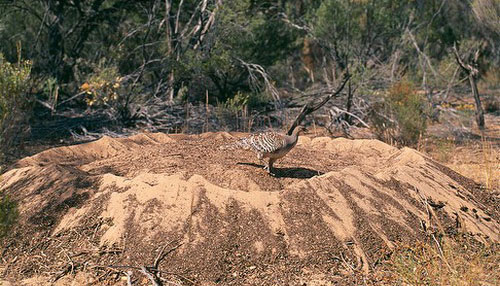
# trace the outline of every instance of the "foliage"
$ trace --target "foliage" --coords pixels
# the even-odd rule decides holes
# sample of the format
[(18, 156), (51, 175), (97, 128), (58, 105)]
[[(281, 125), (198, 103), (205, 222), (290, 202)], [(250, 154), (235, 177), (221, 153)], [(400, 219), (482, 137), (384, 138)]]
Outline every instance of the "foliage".
[(0, 238), (6, 235), (11, 227), (13, 226), (17, 219), (18, 215), (17, 204), (13, 201), (7, 195), (0, 191)]
[(485, 73), (478, 84), (478, 87), (483, 90), (487, 90), (488, 89), (493, 90), (500, 89), (500, 69), (494, 67), (490, 67)]
[(472, 3), (472, 9), (474, 13), (475, 17), (477, 17), (479, 24), (488, 29), (498, 38), (500, 35), (500, 2), (497, 0), (473, 0)]
[(417, 144), (420, 137), (424, 135), (427, 125), (427, 112), (426, 103), (424, 97), (416, 93), (412, 84), (408, 82), (402, 81), (393, 85), (385, 95), (382, 102), (375, 105), (372, 114), (372, 119), (375, 132), (379, 138), (389, 143), (394, 143), (402, 145), (408, 145), (413, 146)]
[(216, 115), (219, 121), (226, 127), (235, 124), (237, 129), (245, 128), (245, 122), (248, 118), (249, 112), (249, 106), (251, 95), (239, 92), (233, 96), (235, 97), (227, 98), (226, 102), (221, 103), (216, 106)]
[(31, 113), (31, 100), (26, 93), (27, 91), (31, 69), (31, 62), (27, 61), (23, 61), (13, 64), (5, 60), (2, 54), (0, 54), (0, 162), (5, 158), (1, 157), (11, 148), (13, 144), (17, 142), (24, 133)]
[[(189, 86), (191, 99), (204, 101), (206, 90), (210, 92), (212, 102), (217, 101), (225, 101), (239, 93), (259, 93), (265, 90), (265, 86), (261, 83), (256, 85), (252, 82), (252, 78), (247, 68), (243, 63), (257, 63), (265, 69), (272, 66), (289, 55), (293, 50), (296, 35), (281, 21), (275, 17), (270, 8), (262, 3), (258, 4), (254, 1), (244, 0), (224, 2), (220, 9), (214, 31), (211, 40), (202, 48), (198, 50), (189, 50), (181, 59), (177, 71), (179, 80), (185, 82)], [(205, 90), (199, 90), (200, 79), (207, 84), (203, 86)]]
[(117, 69), (114, 67), (106, 67), (100, 69), (95, 73), (91, 75), (87, 82), (83, 83), (80, 89), (87, 94), (86, 95), (85, 99), (88, 106), (99, 106), (112, 104), (117, 101), (118, 97), (118, 90), (120, 87), (120, 81), (121, 79), (118, 75)]
[[(459, 73), (449, 49), (457, 42), (466, 60), (469, 48), (481, 48), (480, 71), (497, 71), (500, 63), (498, 32), (498, 0), (450, 1), (378, 0), (360, 1), (348, 0), (314, 1), (292, 0), (186, 0), (182, 1), (166, 0), (135, 1), (131, 0), (33, 1), (0, 1), (0, 50), (8, 61), (15, 62), (18, 56), (17, 41), (24, 43), (20, 54), (33, 62), (31, 77), (37, 84), (32, 93), (51, 110), (78, 107), (72, 112), (85, 114), (89, 106), (120, 112), (123, 118), (132, 118), (131, 103), (139, 104), (165, 102), (205, 102), (207, 92), (210, 104), (227, 103), (238, 94), (251, 94), (250, 99), (272, 90), (273, 100), (277, 98), (275, 88), (284, 89), (291, 94), (323, 87), (332, 88), (345, 71), (354, 76), (349, 83), (346, 110), (350, 109), (353, 102), (360, 101), (371, 104), (378, 99), (370, 97), (371, 91), (385, 89), (405, 77), (426, 91), (451, 88), (464, 76)], [(492, 72), (486, 74), (492, 83)], [(84, 91), (87, 96), (74, 96)]]

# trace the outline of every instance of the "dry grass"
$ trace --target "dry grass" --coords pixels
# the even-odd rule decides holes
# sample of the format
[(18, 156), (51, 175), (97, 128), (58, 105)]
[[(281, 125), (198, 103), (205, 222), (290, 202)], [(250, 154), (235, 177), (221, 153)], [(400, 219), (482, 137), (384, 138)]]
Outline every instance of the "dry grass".
[(459, 145), (455, 144), (455, 140), (447, 139), (436, 139), (431, 142), (427, 142), (426, 146), (421, 149), (436, 160), (457, 172), (471, 179), (484, 186), (488, 191), (496, 191), (500, 190), (500, 149), (491, 142), (483, 137), (483, 139), (469, 142)]
[(500, 255), (496, 249), (498, 245), (480, 245), (471, 238), (461, 237), (444, 237), (438, 240), (431, 239), (428, 243), (423, 242), (410, 246), (402, 246), (396, 249), (386, 267), (387, 276), (383, 281), (389, 285), (446, 285), (455, 286), (476, 285), (480, 286), (499, 285), (500, 281), (500, 272), (498, 268), (500, 260)]
[(500, 186), (500, 152), (498, 148), (494, 148), (492, 143), (487, 141), (483, 137), (481, 148), (482, 146), (483, 163), (482, 173), (478, 176), (482, 177), (482, 181), (487, 189), (492, 190), (498, 190)]

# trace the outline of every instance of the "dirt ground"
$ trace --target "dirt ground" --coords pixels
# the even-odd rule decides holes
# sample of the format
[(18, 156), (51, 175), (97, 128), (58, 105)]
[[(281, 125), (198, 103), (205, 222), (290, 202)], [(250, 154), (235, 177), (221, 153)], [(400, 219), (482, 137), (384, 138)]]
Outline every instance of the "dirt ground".
[(104, 138), (90, 143), (51, 149), (21, 160), (1, 177), (0, 188), (19, 204), (19, 222), (3, 242), (0, 266), (0, 278), (15, 285), (127, 285), (127, 274), (134, 285), (151, 285), (147, 275), (140, 272), (155, 273), (168, 285), (359, 285), (355, 273), (369, 273), (390, 253), (396, 243), (412, 243), (435, 231), (449, 232), (464, 231), (482, 242), (499, 242), (499, 225), (500, 205), (496, 198), (482, 191), (479, 185), (410, 148), (399, 149), (376, 140), (360, 140), (301, 137), (296, 148), (276, 164), (276, 176), (269, 176), (252, 152), (219, 150), (220, 146), (246, 134), (221, 132), (192, 135), (141, 134), (122, 139)]

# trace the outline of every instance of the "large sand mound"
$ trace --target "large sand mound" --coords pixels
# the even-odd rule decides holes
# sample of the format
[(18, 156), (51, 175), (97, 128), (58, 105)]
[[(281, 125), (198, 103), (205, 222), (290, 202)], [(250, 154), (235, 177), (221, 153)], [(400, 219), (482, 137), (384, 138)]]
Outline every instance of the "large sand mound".
[(19, 203), (19, 224), (4, 243), (0, 271), (10, 280), (43, 285), (84, 285), (77, 281), (85, 281), (94, 285), (113, 285), (110, 280), (124, 286), (117, 271), (138, 270), (127, 266), (139, 267), (152, 265), (162, 247), (167, 256), (158, 263), (169, 279), (183, 285), (212, 285), (216, 283), (239, 285), (288, 285), (316, 279), (328, 281), (352, 268), (369, 271), (398, 243), (415, 241), (434, 231), (466, 231), (481, 241), (499, 241), (498, 203), (483, 193), (470, 181), (409, 148), (398, 149), (376, 140), (356, 140), (302, 137), (294, 150), (277, 164), (277, 177), (268, 176), (252, 153), (245, 151), (224, 151), (217, 148), (242, 134), (208, 133), (200, 135), (141, 134), (124, 139), (103, 138), (92, 143), (51, 149), (19, 161), (14, 168), (3, 175), (0, 187)]

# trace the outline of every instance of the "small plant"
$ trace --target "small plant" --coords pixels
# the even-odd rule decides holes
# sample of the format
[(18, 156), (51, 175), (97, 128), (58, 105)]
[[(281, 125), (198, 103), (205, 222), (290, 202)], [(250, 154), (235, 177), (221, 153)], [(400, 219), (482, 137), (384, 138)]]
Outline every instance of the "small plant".
[(44, 84), (43, 91), (44, 94), (47, 98), (51, 108), (52, 112), (55, 112), (57, 104), (59, 93), (59, 89), (60, 87), (57, 82), (57, 79), (51, 77), (46, 80)]
[(391, 144), (402, 145), (408, 145), (413, 146), (417, 144), (419, 140), (425, 133), (427, 125), (427, 112), (426, 103), (424, 97), (416, 93), (411, 83), (407, 82), (399, 82), (390, 88), (388, 92), (384, 95), (383, 101), (377, 104), (373, 107), (371, 119), (376, 133), (379, 138)]
[(0, 192), (0, 239), (4, 237), (17, 220), (18, 215), (17, 204), (13, 201), (5, 194), (2, 192)]
[(245, 122), (247, 121), (249, 113), (249, 103), (251, 99), (251, 95), (241, 92), (237, 92), (233, 97), (226, 100), (226, 102), (218, 104), (216, 108), (216, 116), (225, 126), (235, 124), (235, 128), (238, 130), (245, 126)]
[(28, 122), (31, 112), (32, 107), (30, 98), (26, 94), (28, 87), (31, 69), (31, 63), (28, 61), (23, 61), (19, 60), (18, 63), (13, 64), (5, 60), (2, 54), (0, 54), (0, 163), (4, 160), (5, 153), (7, 153), (15, 142), (17, 142), (27, 129)]
[(445, 163), (449, 161), (452, 157), (454, 153), (453, 151), (456, 147), (453, 140), (444, 139), (442, 140), (437, 140), (436, 144), (437, 158), (439, 161)]
[(106, 67), (99, 70), (88, 79), (88, 81), (81, 85), (80, 89), (86, 93), (87, 95), (85, 99), (88, 106), (97, 106), (108, 105), (112, 104), (117, 101), (119, 96), (118, 91), (121, 85), (120, 84), (121, 79), (118, 75), (117, 69), (114, 67)]

